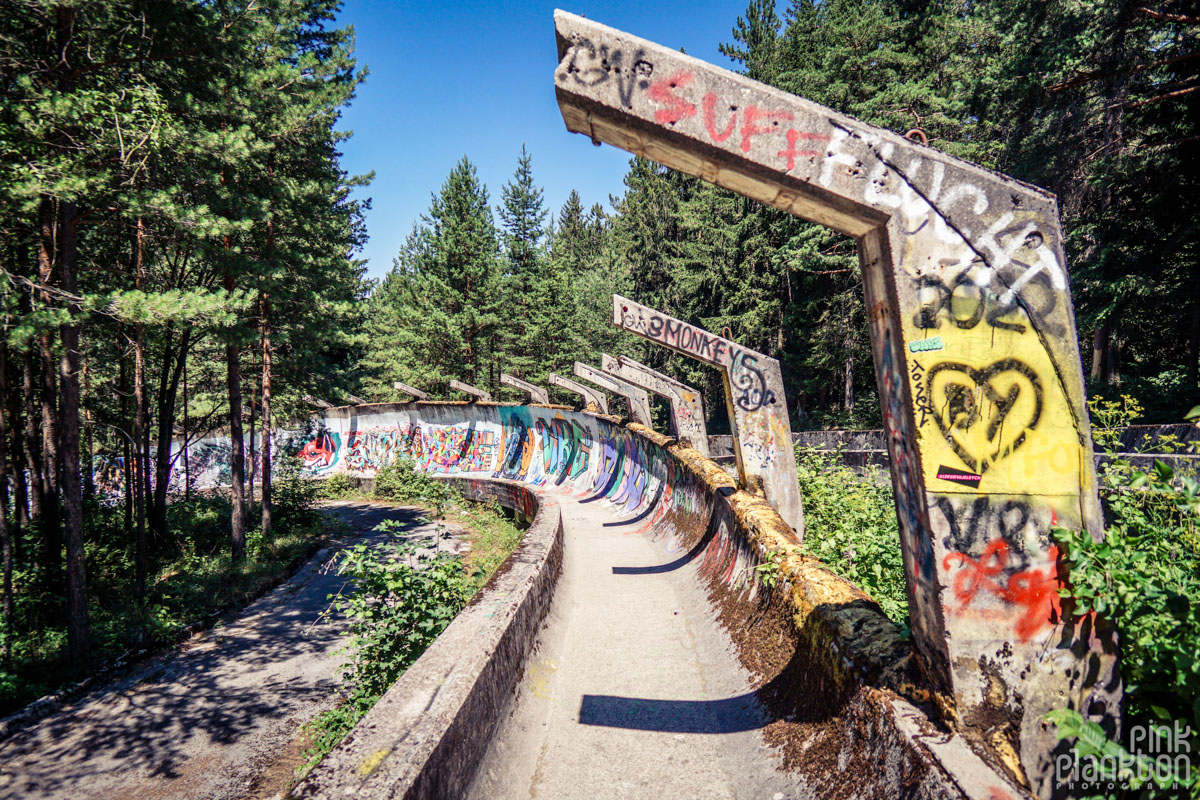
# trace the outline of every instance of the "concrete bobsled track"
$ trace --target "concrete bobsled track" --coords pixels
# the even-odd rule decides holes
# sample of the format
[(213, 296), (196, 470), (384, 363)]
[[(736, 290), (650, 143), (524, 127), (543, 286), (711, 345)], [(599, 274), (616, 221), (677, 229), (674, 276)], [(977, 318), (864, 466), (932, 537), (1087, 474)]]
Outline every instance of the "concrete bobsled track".
[[(291, 793), (294, 798), (505, 797), (926, 797), (1023, 798), (1027, 791), (927, 714), (909, 643), (866, 595), (798, 551), (791, 530), (765, 500), (740, 490), (714, 462), (636, 423), (562, 407), (420, 402), (330, 410), (320, 433), (322, 471), (370, 476), (376, 466), (403, 453), (412, 456), (421, 470), (453, 480), (470, 498), (493, 499), (534, 519), (521, 546), (487, 586), (333, 753)], [(367, 462), (351, 453), (353, 442), (375, 441)], [(771, 557), (780, 567), (755, 570)]]

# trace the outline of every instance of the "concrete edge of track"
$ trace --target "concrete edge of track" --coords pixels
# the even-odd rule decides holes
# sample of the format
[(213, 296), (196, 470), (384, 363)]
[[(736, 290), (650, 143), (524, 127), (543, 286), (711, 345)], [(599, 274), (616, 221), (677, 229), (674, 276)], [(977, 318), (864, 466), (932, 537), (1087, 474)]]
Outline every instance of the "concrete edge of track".
[(516, 683), (550, 601), (561, 567), (563, 539), (559, 504), (551, 497), (537, 497), (528, 488), (509, 482), (450, 478), (469, 499), (496, 502), (534, 517), (524, 539), (488, 583), (350, 733), (289, 795), (294, 798), (393, 797), (460, 797), (469, 785), (490, 733)]

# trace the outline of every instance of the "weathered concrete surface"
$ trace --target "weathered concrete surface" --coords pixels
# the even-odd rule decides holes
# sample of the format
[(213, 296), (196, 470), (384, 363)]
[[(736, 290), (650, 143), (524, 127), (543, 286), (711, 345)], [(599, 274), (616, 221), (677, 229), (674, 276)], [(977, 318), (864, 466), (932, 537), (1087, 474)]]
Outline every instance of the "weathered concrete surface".
[(764, 495), (802, 540), (804, 527), (803, 511), (791, 441), (791, 430), (780, 365), (778, 361), (621, 296), (613, 295), (613, 325), (716, 368), (721, 372), (726, 404), (734, 439), (734, 453), (743, 488)]
[(585, 409), (593, 405), (595, 410), (606, 416), (609, 412), (607, 398), (604, 394), (584, 385), (551, 372), (547, 379), (549, 383), (577, 394), (583, 397)]
[(752, 677), (739, 662), (728, 637), (720, 628), (692, 562), (682, 569), (671, 567), (678, 557), (642, 535), (630, 535), (629, 526), (602, 504), (563, 500), (564, 542), (563, 572), (551, 612), (517, 694), (480, 765), (478, 778), (467, 797), (483, 800), (525, 800), (529, 798), (579, 798), (624, 800), (678, 798), (804, 798), (814, 796), (805, 779), (778, 770), (782, 757), (764, 744), (761, 733), (770, 718), (755, 696)]
[(1113, 728), (1119, 708), (1120, 687), (1112, 638), (1064, 616), (1057, 595), (1062, 557), (1049, 532), (1054, 524), (1102, 532), (1077, 336), (1054, 196), (678, 52), (565, 12), (555, 12), (559, 61), (553, 80), (566, 127), (857, 237), (907, 574), (913, 637), (944, 719), (962, 728), (1018, 781), (1049, 797), (1054, 753), (1065, 748), (1040, 718), (1051, 708), (1069, 706)]
[(575, 362), (574, 367), (575, 374), (625, 399), (630, 419), (651, 428), (651, 418), (649, 397), (645, 389), (604, 372), (581, 362)]
[(646, 389), (667, 399), (671, 408), (672, 434), (705, 456), (709, 454), (708, 439), (702, 395), (698, 390), (626, 357), (614, 357), (608, 354), (602, 354), (602, 370)]
[(517, 389), (525, 393), (528, 397), (530, 402), (546, 405), (550, 402), (547, 390), (543, 388), (515, 377), (507, 373), (502, 372), (500, 376), (500, 383)]
[(408, 394), (418, 400), (423, 400), (428, 401), (431, 397), (426, 393), (409, 385), (399, 381), (393, 381), (393, 388), (402, 392)]
[[(356, 534), (320, 552), (296, 575), (227, 624), (196, 635), (179, 650), (151, 660), (0, 744), (0, 798), (59, 798), (66, 800), (125, 798), (267, 798), (288, 787), (294, 768), (303, 763), (299, 726), (334, 703), (344, 657), (336, 652), (345, 645), (347, 629), (343, 618), (321, 625), (317, 618), (329, 607), (328, 595), (337, 593), (346, 583), (328, 564), (338, 549), (348, 544), (385, 541), (389, 536), (369, 531), (385, 518), (410, 522), (404, 536), (434, 535), (438, 527), (420, 521), (416, 509), (359, 503), (338, 503), (333, 512), (352, 525)], [(442, 540), (442, 549), (455, 544)]]
[[(461, 798), (470, 781), (509, 693), (515, 684), (550, 601), (561, 567), (563, 541), (561, 520), (556, 501), (545, 497), (535, 521), (507, 562), (335, 750), (289, 795), (307, 800), (329, 800), (351, 796), (366, 798)], [(515, 485), (455, 479), (455, 483), (473, 500), (492, 499), (532, 515), (535, 502), (529, 489)]]
[[(497, 491), (518, 483), (543, 495), (611, 511), (618, 519), (603, 527), (660, 541), (672, 556), (647, 570), (636, 566), (619, 574), (648, 575), (695, 568), (722, 626), (734, 642), (739, 663), (755, 678), (755, 700), (770, 712), (761, 734), (783, 753), (783, 765), (823, 796), (875, 798), (1020, 797), (1024, 793), (954, 733), (937, 730), (925, 712), (908, 702), (927, 703), (932, 690), (913, 666), (912, 646), (864, 593), (799, 551), (792, 531), (764, 498), (745, 492), (711, 460), (640, 424), (560, 408), (469, 403), (386, 404), (327, 418), (325, 437), (338, 444), (329, 468), (357, 479), (367, 479), (377, 467), (366, 458), (362, 438), (367, 431), (413, 459), (419, 469)], [(457, 658), (497, 678), (480, 679), (465, 696), (466, 679), (445, 685), (438, 658), (391, 689), (387, 703), (419, 733), (407, 738), (390, 722), (375, 726), (404, 741), (394, 748), (380, 747), (362, 758), (334, 757), (338, 774), (325, 784), (366, 788), (358, 797), (393, 796), (393, 784), (372, 778), (381, 763), (401, 777), (396, 792), (417, 798), (460, 789), (478, 762), (472, 748), (488, 737), (494, 710), (501, 708), (512, 685), (497, 677), (526, 655), (520, 648), (493, 648), (485, 636), (454, 647)], [(745, 693), (733, 702), (716, 704), (715, 725), (728, 718), (745, 722)], [(445, 702), (427, 721), (421, 714), (432, 687), (446, 685)], [(770, 587), (757, 580), (765, 560), (778, 564), (777, 581)], [(346, 746), (370, 749), (364, 738)], [(455, 713), (451, 698), (466, 698)]]
[(452, 378), (449, 382), (450, 388), (470, 395), (482, 401), (488, 402), (492, 402), (492, 398), (490, 393), (486, 391)]

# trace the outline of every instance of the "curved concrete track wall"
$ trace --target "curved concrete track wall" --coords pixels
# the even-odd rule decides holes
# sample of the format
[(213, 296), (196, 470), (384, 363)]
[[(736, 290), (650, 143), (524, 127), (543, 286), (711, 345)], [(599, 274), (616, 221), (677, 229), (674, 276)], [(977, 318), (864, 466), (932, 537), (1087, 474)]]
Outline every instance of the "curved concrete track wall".
[[(545, 796), (601, 796), (660, 796), (682, 779), (657, 769), (639, 791), (587, 784), (581, 765), (595, 763), (599, 752), (564, 770), (558, 790), (545, 783), (546, 752), (567, 754), (560, 740), (584, 735), (588, 723), (619, 729), (607, 743), (649, 728), (677, 739), (683, 774), (705, 781), (697, 757), (720, 760), (720, 743), (748, 730), (759, 740), (727, 759), (722, 787), (689, 796), (751, 796), (782, 781), (793, 789), (765, 796), (894, 797), (1019, 797), (1027, 794), (1010, 750), (979, 745), (938, 725), (920, 706), (928, 697), (914, 666), (910, 645), (865, 594), (800, 553), (787, 525), (765, 501), (740, 490), (714, 462), (642, 426), (563, 407), (414, 402), (333, 410), (326, 414), (326, 427), (304, 449), (309, 468), (320, 474), (343, 472), (365, 477), (398, 454), (409, 454), (422, 470), (458, 481), (472, 497), (493, 497), (528, 514), (538, 505), (532, 531), (508, 564), (332, 755), (292, 793), (298, 797), (462, 797), (475, 779), (492, 784), (471, 789), (477, 796), (533, 796), (539, 779)], [(505, 737), (517, 736), (524, 695), (538, 695), (539, 667), (529, 657), (551, 605), (569, 607), (577, 643), (562, 651), (609, 648), (612, 657), (589, 668), (598, 685), (606, 668), (628, 676), (635, 668), (620, 658), (622, 645), (607, 627), (601, 613), (629, 628), (652, 625), (650, 617), (680, 615), (680, 609), (647, 609), (650, 589), (627, 585), (629, 598), (605, 595), (616, 585), (602, 584), (598, 600), (561, 594), (581, 590), (567, 579), (552, 602), (561, 563), (577, 551), (599, 563), (588, 543), (606, 540), (652, 543), (662, 563), (631, 571), (689, 581), (697, 590), (653, 595), (691, 603), (691, 638), (719, 640), (750, 686), (745, 696), (698, 704), (708, 723), (677, 729), (670, 724), (612, 722), (613, 715), (644, 716), (640, 702), (618, 708), (628, 698), (605, 696), (608, 706), (575, 704), (549, 741), (544, 733), (537, 765), (510, 764)], [(765, 586), (755, 568), (769, 557), (780, 562), (776, 580)], [(576, 570), (620, 574), (622, 568), (576, 561)], [(771, 744), (754, 765), (740, 754), (763, 743)], [(553, 647), (553, 613), (537, 648)], [(660, 663), (651, 668), (669, 676), (686, 664)], [(498, 751), (501, 771), (477, 776), (480, 763), (496, 765)], [(634, 767), (617, 755), (611, 769), (626, 773)], [(607, 613), (631, 597), (644, 605)], [(720, 736), (686, 738), (679, 731)]]

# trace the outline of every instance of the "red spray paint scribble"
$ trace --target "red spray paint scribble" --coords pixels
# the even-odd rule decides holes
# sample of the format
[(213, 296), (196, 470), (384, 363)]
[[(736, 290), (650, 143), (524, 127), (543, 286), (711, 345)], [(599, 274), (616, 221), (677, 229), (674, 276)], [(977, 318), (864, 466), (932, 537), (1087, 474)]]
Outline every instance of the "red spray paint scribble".
[(758, 125), (759, 120), (774, 123), (781, 121), (791, 121), (795, 118), (791, 112), (783, 111), (766, 111), (750, 104), (745, 110), (743, 117), (743, 125), (741, 131), (741, 150), (748, 153), (751, 148), (751, 136), (769, 133), (777, 129), (777, 125)]
[(815, 157), (823, 157), (823, 150), (797, 149), (796, 145), (801, 140), (826, 142), (830, 141), (830, 136), (823, 134), (800, 132), (789, 128), (786, 133), (787, 139), (787, 148), (777, 153), (779, 158), (786, 158), (786, 171), (794, 170), (796, 158)]
[(720, 143), (728, 139), (737, 127), (737, 113), (736, 108), (731, 109), (728, 122), (723, 132), (717, 133), (715, 125), (715, 108), (717, 100), (716, 94), (712, 92), (707, 92), (702, 100), (703, 120), (708, 134), (713, 141)]
[(697, 114), (697, 110), (695, 106), (672, 93), (672, 90), (685, 87), (694, 79), (694, 74), (681, 72), (650, 84), (647, 90), (650, 99), (669, 107), (655, 111), (655, 120), (661, 124), (672, 124)]
[(1011, 604), (1023, 608), (1024, 612), (1013, 626), (1020, 641), (1027, 641), (1040, 630), (1061, 617), (1061, 609), (1057, 592), (1060, 585), (1056, 570), (1058, 547), (1050, 546), (1047, 556), (1050, 563), (1046, 569), (1033, 568), (1011, 574), (1005, 586), (992, 579), (1004, 571), (1009, 558), (1009, 545), (1001, 538), (988, 543), (978, 559), (974, 559), (964, 553), (958, 552), (947, 554), (943, 561), (943, 569), (950, 571), (955, 560), (962, 566), (954, 576), (953, 591), (962, 611), (969, 607), (978, 592), (983, 589)]

